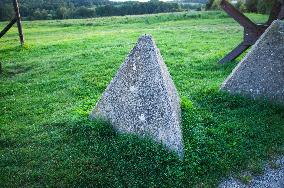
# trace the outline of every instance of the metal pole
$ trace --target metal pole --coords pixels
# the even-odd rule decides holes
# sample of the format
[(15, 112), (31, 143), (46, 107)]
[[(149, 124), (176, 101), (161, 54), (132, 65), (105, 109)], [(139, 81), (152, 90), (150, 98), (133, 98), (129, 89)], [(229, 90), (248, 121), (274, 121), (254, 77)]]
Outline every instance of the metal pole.
[(263, 33), (275, 19), (283, 19), (284, 17), (284, 0), (282, 0), (282, 4), (281, 2), (275, 2), (275, 3), (272, 8), (269, 19), (266, 23), (267, 24), (256, 24), (253, 22), (247, 17), (232, 5), (226, 0), (222, 0), (220, 4), (224, 11), (240, 24), (240, 25), (244, 27), (244, 33), (243, 42), (240, 44), (238, 46), (222, 59), (218, 62), (222, 64), (231, 61), (235, 59), (256, 42)]

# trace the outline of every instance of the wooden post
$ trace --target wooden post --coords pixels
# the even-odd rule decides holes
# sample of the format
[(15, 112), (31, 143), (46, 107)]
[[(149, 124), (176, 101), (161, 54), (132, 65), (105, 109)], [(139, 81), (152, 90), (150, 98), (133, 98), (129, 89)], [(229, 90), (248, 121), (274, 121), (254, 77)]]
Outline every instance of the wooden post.
[[(15, 16), (9, 23), (0, 33), (0, 38), (4, 36), (10, 29), (16, 22), (17, 24), (17, 26), (19, 34), (20, 41), (21, 45), (24, 45), (24, 37), (22, 28), (21, 19), (19, 8), (18, 0), (11, 0), (13, 1), (13, 5), (15, 13)], [(0, 61), (0, 75), (1, 75), (3, 70), (2, 69), (2, 65)]]
[(24, 37), (22, 28), (21, 19), (19, 8), (18, 0), (11, 0), (13, 1), (13, 5), (15, 13), (15, 16), (9, 23), (0, 33), (0, 38), (4, 36), (15, 23), (17, 23), (18, 33), (19, 31), (19, 36), (21, 44), (22, 46), (24, 43)]
[(17, 22), (17, 20), (15, 17), (14, 19), (10, 21), (10, 22), (0, 33), (0, 38), (5, 35), (8, 30)]
[(19, 35), (20, 41), (22, 46), (24, 43), (24, 37), (22, 29), (21, 18), (19, 8), (18, 0), (13, 0), (13, 4), (16, 16), (15, 14), (15, 18), (17, 19), (17, 24)]

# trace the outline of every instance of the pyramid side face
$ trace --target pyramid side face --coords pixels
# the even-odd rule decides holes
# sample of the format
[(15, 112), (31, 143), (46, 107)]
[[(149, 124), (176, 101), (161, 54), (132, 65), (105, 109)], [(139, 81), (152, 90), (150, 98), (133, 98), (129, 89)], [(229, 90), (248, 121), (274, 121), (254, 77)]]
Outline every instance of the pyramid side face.
[(182, 135), (180, 125), (180, 106), (177, 91), (159, 52), (154, 42), (150, 36), (142, 36), (136, 45), (120, 68), (115, 76), (101, 97), (91, 115), (94, 118), (104, 118), (110, 121), (117, 131), (127, 133), (133, 133), (142, 136), (150, 137), (157, 142), (162, 142), (167, 148), (176, 152), (182, 158), (183, 151)]
[(250, 52), (246, 56), (238, 65), (231, 74), (225, 81), (221, 87), (221, 89), (233, 93), (241, 94), (253, 98), (263, 98), (277, 103), (284, 104), (284, 22), (279, 20), (275, 20), (272, 24), (260, 38), (252, 48)]

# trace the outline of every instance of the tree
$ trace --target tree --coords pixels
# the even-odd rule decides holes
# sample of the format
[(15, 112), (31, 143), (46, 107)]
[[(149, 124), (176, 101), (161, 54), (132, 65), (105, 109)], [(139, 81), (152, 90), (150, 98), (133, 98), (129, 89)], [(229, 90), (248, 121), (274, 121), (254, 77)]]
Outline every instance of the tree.
[(94, 17), (96, 12), (95, 11), (94, 9), (88, 8), (83, 6), (78, 8), (77, 8), (74, 13), (73, 16), (75, 18), (87, 18)]
[(0, 20), (9, 20), (14, 17), (14, 12), (12, 2), (7, 0), (2, 0), (0, 3)]
[(207, 10), (211, 9), (213, 4), (214, 0), (209, 0), (206, 5), (206, 10)]
[(257, 12), (257, 8), (258, 0), (246, 0), (245, 5), (248, 12)]
[(69, 9), (65, 7), (59, 7), (56, 11), (56, 17), (60, 19), (65, 19), (69, 17), (70, 13)]

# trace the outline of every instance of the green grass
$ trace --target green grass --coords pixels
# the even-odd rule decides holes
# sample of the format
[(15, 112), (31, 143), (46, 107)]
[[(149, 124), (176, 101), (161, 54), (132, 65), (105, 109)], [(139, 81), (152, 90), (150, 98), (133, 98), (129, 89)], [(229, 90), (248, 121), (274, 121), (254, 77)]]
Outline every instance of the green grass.
[[(239, 174), (245, 169), (259, 174), (264, 161), (283, 153), (284, 137), (284, 111), (282, 107), (259, 101), (254, 101), (220, 92), (218, 88), (238, 62), (233, 62), (226, 65), (220, 65), (216, 62), (239, 43), (242, 37), (242, 29), (238, 24), (221, 12), (205, 12), (201, 13), (179, 13), (78, 20), (50, 21), (32, 21), (23, 22), (26, 44), (23, 48), (19, 46), (16, 28), (14, 28), (0, 40), (0, 58), (4, 71), (0, 79), (0, 187), (35, 187), (39, 186), (62, 187), (78, 186), (111, 187), (215, 187), (222, 178), (232, 174)], [(163, 147), (148, 140), (142, 140), (132, 135), (117, 135), (108, 124), (90, 121), (88, 115), (130, 50), (133, 48), (139, 36), (146, 33), (152, 34), (168, 67), (182, 100), (183, 135), (185, 147), (185, 161), (179, 161), (175, 155), (166, 151)], [(251, 18), (259, 22), (266, 20), (268, 16), (249, 14)], [(1, 29), (7, 23), (0, 23)]]

